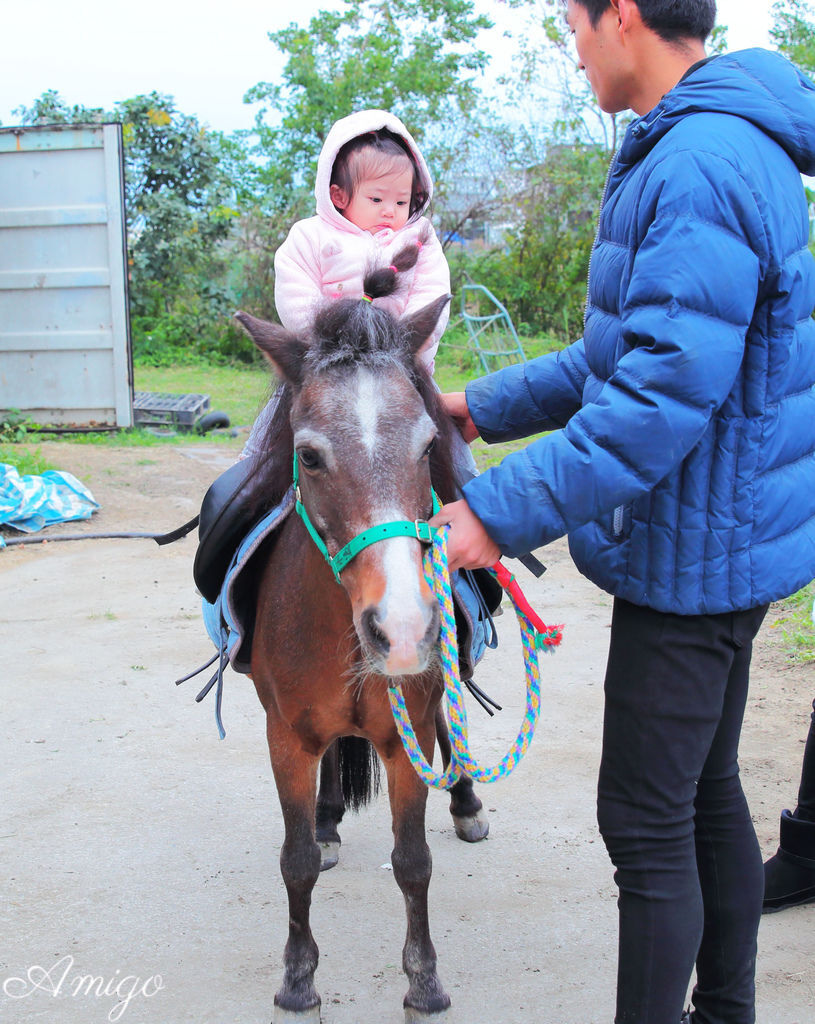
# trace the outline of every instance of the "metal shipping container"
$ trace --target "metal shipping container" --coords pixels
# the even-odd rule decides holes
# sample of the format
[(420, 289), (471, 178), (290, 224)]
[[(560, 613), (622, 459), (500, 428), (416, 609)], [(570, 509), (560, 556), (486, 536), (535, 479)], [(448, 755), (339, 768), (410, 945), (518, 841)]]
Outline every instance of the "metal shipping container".
[(121, 124), (0, 128), (0, 413), (15, 409), (41, 424), (132, 426), (132, 364), (127, 297), (127, 269)]

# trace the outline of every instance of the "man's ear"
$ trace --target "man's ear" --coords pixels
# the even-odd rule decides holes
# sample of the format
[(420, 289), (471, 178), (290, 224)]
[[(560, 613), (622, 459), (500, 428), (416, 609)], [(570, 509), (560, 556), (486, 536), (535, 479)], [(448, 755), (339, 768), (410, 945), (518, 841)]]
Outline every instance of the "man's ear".
[(628, 32), (634, 23), (642, 23), (641, 15), (635, 0), (609, 0), (609, 1), (617, 16), (621, 28), (623, 32)]
[(344, 189), (342, 189), (338, 184), (331, 184), (330, 186), (329, 193), (331, 201), (338, 210), (342, 211), (349, 205), (349, 199)]

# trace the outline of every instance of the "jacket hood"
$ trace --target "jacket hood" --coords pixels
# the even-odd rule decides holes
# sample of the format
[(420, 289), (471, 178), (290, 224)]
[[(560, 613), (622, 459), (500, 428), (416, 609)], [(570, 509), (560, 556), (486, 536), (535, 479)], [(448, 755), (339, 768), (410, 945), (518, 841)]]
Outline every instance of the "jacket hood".
[(621, 162), (632, 163), (639, 159), (678, 121), (692, 113), (713, 112), (738, 116), (755, 125), (785, 150), (802, 174), (815, 175), (815, 85), (782, 56), (767, 50), (754, 48), (715, 57), (693, 71), (668, 92), (654, 109), (630, 124), (620, 151)]
[(345, 143), (358, 136), (384, 128), (401, 137), (407, 145), (415, 161), (421, 183), (427, 197), (424, 205), (411, 216), (410, 220), (415, 221), (425, 212), (432, 196), (433, 189), (431, 176), (424, 159), (416, 143), (402, 122), (394, 115), (386, 111), (371, 109), (353, 113), (337, 121), (332, 127), (324, 143), (318, 159), (315, 189), (316, 208), (318, 215), (336, 226), (352, 231), (359, 230), (336, 209), (331, 201), (329, 190), (332, 169), (338, 152)]

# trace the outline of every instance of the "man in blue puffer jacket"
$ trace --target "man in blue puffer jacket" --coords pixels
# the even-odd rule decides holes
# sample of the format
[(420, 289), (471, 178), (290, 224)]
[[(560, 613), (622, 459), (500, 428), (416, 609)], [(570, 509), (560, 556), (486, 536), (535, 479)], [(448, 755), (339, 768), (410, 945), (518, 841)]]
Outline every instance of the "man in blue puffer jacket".
[(693, 1024), (753, 1024), (756, 939), (763, 888), (762, 860), (738, 776), (737, 751), (747, 691), (751, 646), (769, 602), (789, 594), (815, 577), (815, 291), (815, 265), (808, 250), (809, 220), (800, 174), (815, 174), (815, 87), (779, 55), (756, 49), (707, 59), (702, 46), (716, 18), (714, 0), (567, 0), (567, 18), (583, 68), (603, 110), (636, 112), (609, 172), (591, 264), (584, 337), (561, 352), (488, 376), (445, 398), (466, 439), (499, 441), (553, 431), (464, 486), (464, 500), (445, 507), (433, 522), (448, 523), (451, 567), (487, 565), (500, 554), (518, 556), (565, 534), (580, 572), (614, 595), (598, 805), (599, 827), (616, 870), (621, 915), (616, 1024), (673, 1024), (678, 1021), (695, 961)]

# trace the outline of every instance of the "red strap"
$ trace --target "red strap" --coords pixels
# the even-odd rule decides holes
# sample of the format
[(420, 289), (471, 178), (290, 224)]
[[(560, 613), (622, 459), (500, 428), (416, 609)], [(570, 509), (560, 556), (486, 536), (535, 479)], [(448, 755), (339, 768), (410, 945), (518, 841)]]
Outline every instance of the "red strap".
[(516, 579), (500, 561), (490, 567), (494, 573), (498, 582), (512, 597), (518, 608), (526, 617), (537, 632), (545, 636), (555, 632), (559, 635), (553, 642), (557, 644), (560, 638), (560, 627), (550, 627), (545, 624), (530, 605), (522, 591)]

